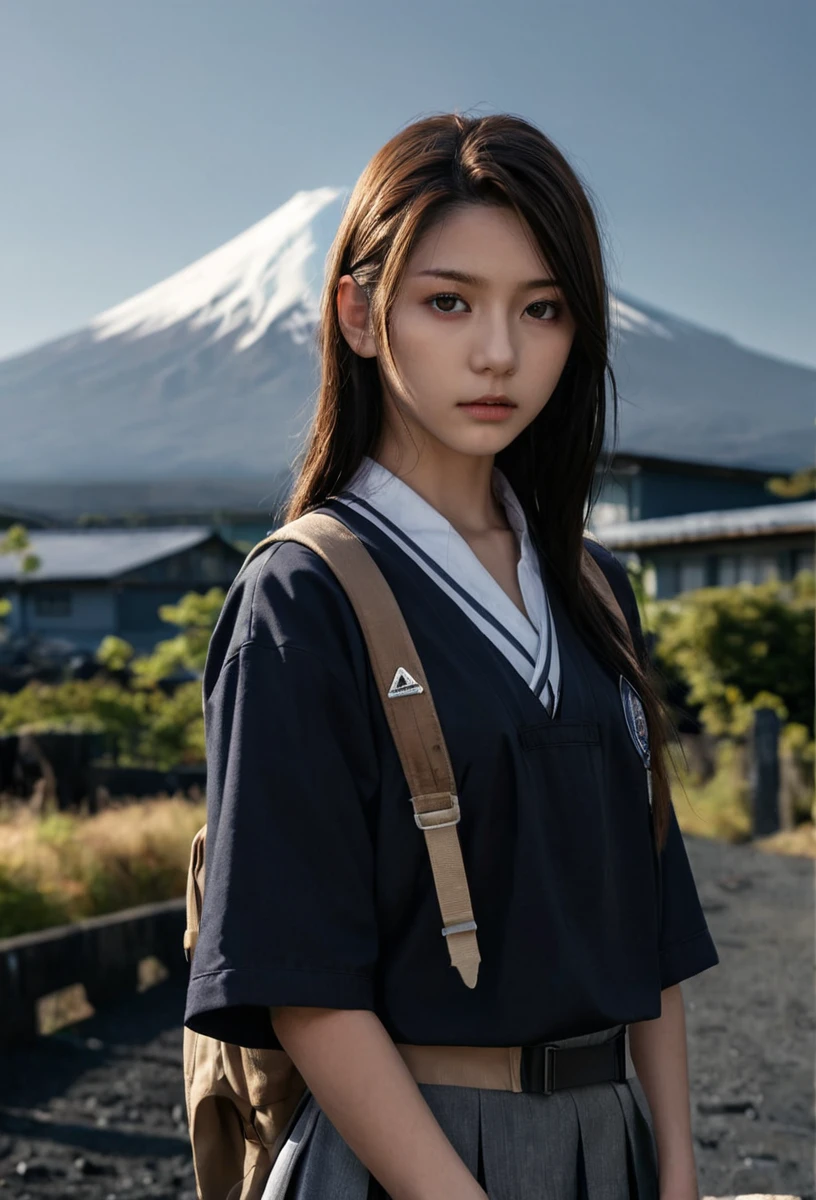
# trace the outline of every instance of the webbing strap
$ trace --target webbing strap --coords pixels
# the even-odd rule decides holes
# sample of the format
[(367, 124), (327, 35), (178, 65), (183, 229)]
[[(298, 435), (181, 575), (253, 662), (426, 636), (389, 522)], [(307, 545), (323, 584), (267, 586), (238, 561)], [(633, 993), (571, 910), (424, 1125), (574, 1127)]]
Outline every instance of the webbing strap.
[(187, 961), (190, 962), (195, 950), (198, 938), (203, 897), (205, 870), (206, 823), (197, 833), (192, 841), (186, 889), (186, 927), (183, 939), (183, 945)]
[[(241, 569), (270, 544), (280, 541), (296, 541), (318, 554), (333, 572), (347, 594), (361, 626), (378, 690), (409, 788), (416, 822), (424, 833), (451, 963), (470, 989), (476, 986), (480, 956), (472, 907), (457, 828), (460, 812), (451, 762), (431, 693), (417, 652), (400, 609), (390, 587), (359, 538), (337, 518), (312, 511), (283, 526), (251, 548)], [(629, 626), (605, 574), (585, 547), (582, 556), (582, 572), (619, 624), (625, 647), (634, 661), (636, 657)], [(388, 696), (400, 667), (409, 673), (423, 690)]]
[[(250, 550), (241, 568), (266, 547), (276, 541), (296, 541), (318, 554), (329, 566), (348, 595), (362, 629), (376, 683), (410, 791), (416, 822), (424, 833), (451, 963), (470, 989), (476, 986), (480, 957), (472, 906), (456, 825), (460, 816), (455, 780), (445, 740), (423, 668), (399, 606), (385, 578), (359, 538), (338, 519), (327, 514), (307, 513), (272, 533)], [(423, 690), (411, 692), (404, 690), (392, 698), (388, 694), (400, 668), (408, 672)]]

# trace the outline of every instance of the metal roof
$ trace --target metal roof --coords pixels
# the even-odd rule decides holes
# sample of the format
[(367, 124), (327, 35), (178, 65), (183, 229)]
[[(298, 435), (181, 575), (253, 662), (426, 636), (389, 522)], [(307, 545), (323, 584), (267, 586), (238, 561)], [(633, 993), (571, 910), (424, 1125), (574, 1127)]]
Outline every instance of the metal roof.
[(676, 543), (707, 541), (721, 539), (736, 539), (812, 531), (816, 530), (816, 499), (754, 507), (683, 514), (601, 526), (595, 531), (601, 541), (611, 549), (625, 549)]
[(18, 581), (37, 582), (68, 580), (108, 580), (147, 564), (188, 550), (211, 537), (214, 531), (208, 526), (178, 528), (35, 530), (29, 532), (30, 551), (42, 561), (39, 570), (21, 575), (18, 554), (0, 554), (0, 582)]

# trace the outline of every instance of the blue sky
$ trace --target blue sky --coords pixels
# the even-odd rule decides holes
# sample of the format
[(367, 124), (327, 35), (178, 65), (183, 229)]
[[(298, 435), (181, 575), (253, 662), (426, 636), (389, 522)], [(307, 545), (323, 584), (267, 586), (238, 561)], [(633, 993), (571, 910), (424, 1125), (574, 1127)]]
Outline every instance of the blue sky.
[(249, 226), (302, 188), (351, 185), (375, 150), (408, 121), (438, 111), (515, 112), (533, 121), (558, 143), (593, 192), (605, 231), (612, 286), (778, 357), (815, 365), (812, 214), (816, 211), (812, 117), (816, 104), (812, 65), (816, 41), (816, 9), (811, 0), (557, 0), (412, 0), (397, 4), (379, 0), (266, 0), (0, 0), (0, 261), (3, 265), (0, 357), (84, 325), (91, 316), (165, 277)]

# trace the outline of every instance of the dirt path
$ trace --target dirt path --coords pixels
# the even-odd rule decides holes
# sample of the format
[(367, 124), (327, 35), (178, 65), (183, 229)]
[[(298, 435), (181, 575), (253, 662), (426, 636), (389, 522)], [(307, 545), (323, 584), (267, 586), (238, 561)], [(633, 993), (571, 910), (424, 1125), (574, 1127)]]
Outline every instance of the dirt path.
[[(722, 963), (684, 985), (688, 1019), (694, 1129), (702, 1195), (724, 1196), (760, 1192), (786, 1193), (814, 1200), (814, 1071), (816, 1028), (814, 997), (814, 864), (809, 860), (763, 854), (755, 850), (688, 838), (688, 851)], [(32, 1200), (79, 1197), (85, 1200), (195, 1200), (183, 1107), (180, 1016), (184, 989), (167, 982), (72, 1029), (0, 1060), (0, 1196)]]
[(705, 840), (687, 839), (689, 853), (708, 922), (720, 955), (720, 965), (683, 984), (688, 1022), (696, 1152), (703, 1194), (724, 1195), (770, 1191), (814, 1198), (814, 1064), (816, 1060), (816, 1002), (814, 996), (814, 861), (762, 853), (749, 846), (728, 846)]

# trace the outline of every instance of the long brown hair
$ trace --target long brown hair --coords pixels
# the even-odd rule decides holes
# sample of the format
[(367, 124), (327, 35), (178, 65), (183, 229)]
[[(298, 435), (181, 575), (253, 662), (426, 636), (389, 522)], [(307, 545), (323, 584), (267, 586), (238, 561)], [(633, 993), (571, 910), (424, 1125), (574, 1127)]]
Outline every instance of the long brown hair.
[(473, 117), (448, 112), (413, 122), (389, 140), (370, 160), (351, 193), (327, 259), (318, 336), (321, 376), (316, 412), (284, 520), (292, 520), (342, 490), (367, 454), (374, 456), (382, 430), (383, 406), (377, 359), (355, 355), (342, 334), (335, 305), (339, 277), (350, 272), (369, 295), (372, 326), (386, 376), (399, 376), (388, 338), (388, 318), (414, 245), (450, 208), (469, 203), (498, 204), (512, 209), (526, 224), (558, 280), (577, 327), (572, 347), (556, 388), (542, 411), (495, 459), (524, 506), (532, 535), (561, 587), (573, 620), (598, 655), (635, 685), (646, 709), (652, 753), (655, 834), (659, 847), (664, 846), (671, 801), (666, 765), (666, 715), (652, 669), (646, 661), (632, 661), (615, 621), (581, 571), (585, 514), (595, 497), (596, 470), (607, 426), (606, 376), (611, 382), (613, 433), (617, 425), (617, 390), (609, 359), (609, 298), (597, 221), (585, 187), (556, 145), (533, 125), (515, 115), (501, 114)]

